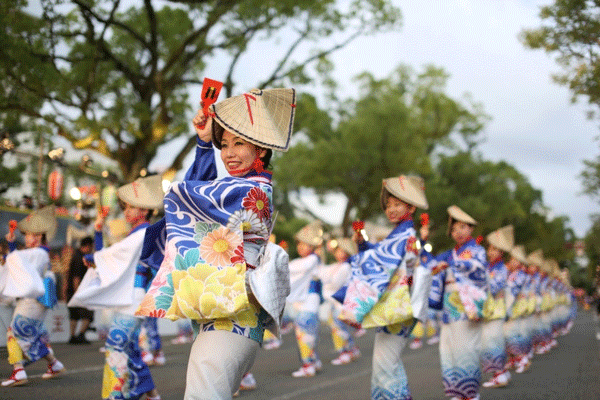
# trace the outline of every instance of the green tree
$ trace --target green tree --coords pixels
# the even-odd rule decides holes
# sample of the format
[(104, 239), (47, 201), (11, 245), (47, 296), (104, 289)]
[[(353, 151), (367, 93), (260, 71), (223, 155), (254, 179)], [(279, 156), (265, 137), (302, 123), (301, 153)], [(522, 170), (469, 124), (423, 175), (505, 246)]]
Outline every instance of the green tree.
[[(2, 196), (6, 191), (12, 187), (18, 187), (22, 182), (22, 173), (25, 171), (27, 164), (21, 160), (16, 159), (16, 162), (12, 163), (6, 161), (7, 152), (0, 150), (0, 176), (2, 176), (2, 180), (0, 182), (0, 196)], [(8, 138), (8, 131), (5, 137)], [(3, 140), (4, 138), (0, 137), (0, 140)]]
[(589, 260), (588, 266), (579, 280), (580, 286), (584, 286), (589, 290), (594, 284), (598, 285), (596, 272), (596, 268), (600, 265), (600, 215), (597, 214), (593, 216), (593, 224), (586, 234), (585, 241), (585, 248), (586, 254)]
[[(293, 147), (276, 162), (276, 177), (279, 190), (285, 193), (298, 190), (302, 187), (313, 188), (318, 194), (341, 193), (347, 198), (347, 204), (343, 216), (343, 228), (348, 230), (352, 215), (363, 220), (380, 214), (379, 197), (382, 179), (402, 173), (426, 175), (431, 173), (431, 155), (436, 148), (453, 145), (451, 134), (459, 135), (470, 145), (474, 145), (476, 137), (486, 119), (480, 105), (453, 99), (444, 93), (448, 76), (442, 69), (431, 66), (425, 67), (423, 72), (417, 74), (406, 66), (401, 66), (389, 77), (379, 80), (366, 73), (357, 78), (361, 87), (360, 100), (343, 102), (344, 107), (333, 119), (318, 109), (314, 98), (307, 95), (301, 97), (298, 108), (298, 128), (304, 134)], [(334, 126), (335, 119), (340, 121)]]
[(598, 33), (600, 29), (600, 8), (597, 1), (587, 0), (556, 0), (553, 4), (541, 7), (539, 15), (542, 21), (542, 26), (534, 29), (523, 30), (520, 35), (521, 41), (528, 47), (534, 49), (543, 49), (548, 53), (555, 56), (558, 64), (562, 67), (564, 72), (552, 76), (556, 82), (567, 86), (571, 90), (574, 102), (580, 95), (586, 96), (590, 104), (596, 106), (600, 105), (600, 43), (598, 39)]
[(548, 208), (543, 205), (542, 192), (531, 185), (526, 177), (505, 161), (495, 162), (485, 160), (476, 152), (460, 151), (455, 154), (440, 156), (433, 173), (427, 180), (426, 192), (430, 205), (429, 215), (435, 227), (430, 238), (436, 249), (451, 248), (451, 241), (447, 236), (447, 207), (456, 204), (479, 222), (474, 234), (484, 236), (494, 230), (511, 223), (515, 229), (515, 243), (524, 245), (529, 252), (542, 247), (546, 256), (562, 260), (571, 259), (573, 255), (565, 251), (565, 243), (573, 240), (573, 232), (565, 226), (568, 220), (565, 216), (549, 218)]
[[(588, 117), (593, 118), (596, 114), (600, 105), (600, 43), (598, 36), (600, 29), (600, 5), (597, 1), (587, 0), (556, 0), (553, 4), (541, 7), (539, 15), (543, 23), (539, 28), (523, 30), (520, 37), (525, 46), (534, 49), (541, 49), (556, 57), (556, 61), (564, 71), (553, 76), (555, 82), (568, 87), (572, 95), (572, 102), (584, 95), (590, 105)], [(600, 201), (600, 156), (593, 160), (585, 160), (581, 177), (585, 193)]]
[[(236, 72), (243, 67), (244, 57), (262, 58), (267, 62), (276, 56), (252, 52), (251, 47), (261, 40), (283, 38), (277, 50), (282, 50), (271, 71), (259, 71), (267, 77), (261, 81), (243, 82), (244, 88), (309, 83), (320, 73), (327, 75), (329, 55), (360, 36), (399, 28), (401, 19), (400, 11), (387, 0), (355, 0), (341, 4), (333, 0), (257, 0), (205, 1), (173, 0), (168, 3), (146, 0), (126, 9), (120, 0), (43, 0), (41, 16), (27, 14), (24, 0), (5, 0), (0, 6), (0, 36), (3, 44), (0, 48), (0, 84), (11, 96), (0, 98), (0, 112), (11, 112), (30, 117), (38, 126), (45, 125), (52, 133), (65, 137), (77, 148), (93, 149), (118, 161), (124, 180), (132, 180), (153, 159), (160, 145), (190, 131), (188, 113), (191, 109), (187, 91), (191, 85), (201, 85), (205, 66), (218, 60), (223, 63), (222, 76), (212, 77), (224, 81), (224, 96), (231, 96), (237, 84)], [(179, 169), (184, 157), (195, 144), (192, 134), (187, 143), (174, 160), (172, 169)]]

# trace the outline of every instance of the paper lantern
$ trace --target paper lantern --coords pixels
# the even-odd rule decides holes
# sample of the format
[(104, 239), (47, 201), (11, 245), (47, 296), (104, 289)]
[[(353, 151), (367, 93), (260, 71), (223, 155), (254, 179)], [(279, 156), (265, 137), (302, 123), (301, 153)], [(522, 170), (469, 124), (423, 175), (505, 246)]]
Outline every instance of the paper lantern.
[(61, 197), (63, 188), (63, 184), (64, 182), (62, 173), (58, 170), (54, 170), (54, 171), (50, 173), (48, 180), (48, 195), (53, 201), (57, 201)]

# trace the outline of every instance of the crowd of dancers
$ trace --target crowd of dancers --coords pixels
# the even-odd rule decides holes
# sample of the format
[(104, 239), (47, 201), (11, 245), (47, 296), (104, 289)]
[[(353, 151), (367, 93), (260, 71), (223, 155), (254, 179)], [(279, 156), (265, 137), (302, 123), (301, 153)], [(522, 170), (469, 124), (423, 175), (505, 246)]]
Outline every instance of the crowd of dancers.
[[(295, 236), (298, 258), (290, 260), (286, 250), (274, 243), (271, 175), (267, 170), (272, 152), (288, 150), (295, 112), (295, 91), (291, 89), (256, 90), (232, 97), (199, 111), (193, 122), (198, 136), (194, 161), (181, 182), (174, 182), (165, 194), (159, 176), (140, 178), (119, 188), (117, 194), (130, 231), (117, 242), (105, 247), (103, 213), (95, 220), (95, 251), (83, 258), (88, 270), (68, 306), (114, 310), (103, 350), (106, 354), (101, 397), (105, 399), (161, 399), (147, 365), (165, 363), (156, 326), (156, 317), (180, 322), (183, 333), (175, 342), (192, 341), (186, 376), (185, 399), (229, 399), (241, 389), (257, 388), (251, 370), (258, 348), (276, 351), (281, 344), (281, 334), (293, 330), (299, 354), (299, 368), (290, 374), (297, 379), (310, 379), (324, 368), (316, 348), (324, 318), (337, 354), (331, 362), (333, 367), (350, 363), (362, 356), (354, 338), (375, 328), (370, 393), (371, 399), (412, 399), (402, 357), (404, 347), (418, 348), (429, 331), (428, 343), (439, 345), (442, 380), (446, 396), (454, 400), (479, 399), (480, 387), (501, 387), (510, 384), (512, 371), (519, 374), (531, 367), (534, 355), (546, 353), (558, 344), (556, 338), (569, 332), (576, 309), (568, 272), (537, 249), (527, 255), (523, 246), (514, 244), (513, 226), (501, 227), (487, 235), (484, 242), (472, 237), (478, 221), (456, 205), (449, 206), (447, 232), (456, 246), (438, 255), (431, 254), (424, 180), (405, 174), (382, 180), (381, 208), (393, 230), (377, 242), (368, 241), (359, 226), (352, 236), (328, 239), (318, 220), (302, 228)], [(53, 206), (35, 211), (12, 228), (6, 237), (10, 251), (0, 268), (0, 287), (2, 295), (18, 299), (7, 335), (8, 355), (14, 371), (1, 386), (18, 386), (28, 382), (25, 366), (42, 358), (49, 364), (43, 379), (57, 378), (66, 368), (54, 355), (43, 323), (45, 312), (57, 302), (47, 247), (57, 226)], [(229, 177), (217, 179), (214, 148), (218, 148)], [(16, 229), (25, 236), (25, 249), (16, 249)], [(164, 218), (150, 225), (155, 209), (164, 211)], [(421, 226), (414, 224), (418, 209), (421, 216)]]

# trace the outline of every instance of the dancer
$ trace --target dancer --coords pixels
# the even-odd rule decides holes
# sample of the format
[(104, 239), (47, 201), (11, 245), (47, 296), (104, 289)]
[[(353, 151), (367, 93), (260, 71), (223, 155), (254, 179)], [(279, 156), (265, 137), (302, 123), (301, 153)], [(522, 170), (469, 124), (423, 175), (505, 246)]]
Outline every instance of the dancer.
[(525, 330), (526, 323), (524, 319), (527, 307), (527, 297), (524, 288), (527, 278), (525, 263), (527, 259), (523, 246), (519, 245), (514, 247), (510, 252), (510, 259), (507, 265), (508, 272), (506, 298), (506, 308), (508, 318), (504, 326), (506, 341), (507, 360), (506, 369), (509, 370), (514, 368), (522, 370), (528, 367), (528, 341)]
[[(295, 107), (295, 91), (291, 89), (254, 90), (213, 104), (206, 115), (202, 109), (194, 119), (197, 136), (196, 158), (182, 182), (173, 182), (164, 198), (165, 218), (150, 227), (146, 235), (143, 258), (147, 263), (161, 266), (148, 292), (138, 311), (139, 315), (162, 317), (172, 319), (190, 318), (197, 334), (191, 349), (186, 376), (185, 399), (230, 398), (239, 387), (243, 376), (251, 368), (266, 327), (278, 334), (281, 315), (289, 289), (286, 251), (265, 252), (272, 225), (272, 199), (271, 174), (266, 170), (273, 150), (286, 151), (291, 137)], [(217, 180), (213, 146), (221, 150), (220, 156), (230, 176)], [(264, 260), (276, 259), (272, 267)]]
[[(70, 262), (65, 285), (65, 297), (67, 304), (78, 287), (88, 268), (84, 265), (83, 256), (92, 252), (94, 243), (92, 236), (82, 238), (79, 247), (74, 252)], [(68, 307), (70, 326), (70, 337), (69, 344), (91, 344), (86, 338), (85, 333), (93, 320), (94, 315), (93, 310), (81, 307)], [(79, 324), (79, 331), (77, 329)]]
[[(1, 295), (17, 298), (13, 317), (7, 333), (8, 362), (13, 366), (13, 371), (9, 378), (1, 382), (2, 387), (19, 386), (25, 384), (28, 380), (24, 367), (42, 358), (46, 359), (48, 363), (47, 371), (42, 375), (42, 379), (50, 379), (58, 376), (65, 371), (65, 367), (55, 356), (48, 342), (48, 333), (44, 325), (47, 308), (51, 303), (44, 305), (40, 301), (48, 289), (44, 284), (45, 277), (52, 279), (48, 245), (55, 233), (57, 224), (53, 206), (47, 206), (32, 213), (18, 223), (17, 227), (24, 235), (25, 249), (17, 251), (16, 246), (14, 229), (10, 229), (6, 237), (10, 252), (6, 258), (6, 264), (1, 267), (5, 282)], [(57, 301), (55, 289), (53, 302)]]
[(177, 336), (171, 340), (171, 344), (182, 344), (191, 343), (193, 340), (193, 330), (191, 322), (189, 319), (181, 319), (176, 321), (177, 329)]
[(481, 342), (481, 322), (486, 295), (487, 282), (485, 270), (486, 258), (485, 249), (471, 237), (477, 221), (454, 204), (448, 208), (449, 219), (448, 226), (448, 234), (456, 243), (455, 248), (444, 253), (437, 257), (438, 263), (434, 270), (444, 269), (433, 278), (439, 281), (434, 287), (443, 288), (443, 322), (440, 335), (440, 355), (443, 381), (445, 393), (453, 399), (479, 399), (481, 372), (479, 360), (479, 350)]
[(482, 343), (481, 360), (483, 373), (490, 373), (494, 374), (489, 380), (483, 383), (483, 387), (502, 387), (508, 385), (510, 378), (510, 374), (506, 368), (506, 349), (504, 331), (504, 323), (506, 316), (505, 292), (507, 285), (508, 271), (503, 261), (503, 255), (511, 250), (514, 244), (513, 226), (510, 225), (499, 229), (487, 235), (488, 246), (487, 255), (489, 262), (487, 268), (487, 275), (490, 292), (487, 300), (482, 331)]
[[(411, 399), (408, 382), (401, 356), (415, 322), (411, 305), (414, 300), (409, 292), (409, 284), (419, 263), (419, 253), (413, 221), (413, 216), (417, 208), (427, 209), (428, 205), (425, 195), (423, 180), (418, 177), (401, 175), (383, 180), (380, 200), (382, 208), (387, 218), (395, 227), (385, 239), (375, 244), (367, 242), (359, 232), (355, 232), (354, 237), (361, 251), (358, 255), (350, 259), (352, 275), (348, 285), (335, 294), (336, 299), (344, 301), (340, 319), (367, 327), (378, 327), (374, 343), (371, 384), (371, 399)], [(428, 289), (424, 295), (424, 302), (428, 293)]]
[(294, 237), (297, 242), (297, 251), (300, 257), (289, 262), (290, 284), (291, 291), (286, 301), (286, 312), (294, 321), (294, 329), (297, 342), (301, 366), (298, 370), (293, 372), (292, 376), (297, 378), (314, 376), (322, 367), (322, 363), (316, 351), (320, 328), (319, 307), (322, 302), (322, 284), (318, 275), (321, 258), (317, 253), (323, 242), (323, 230), (320, 221), (314, 221), (301, 229)]
[(157, 317), (147, 317), (143, 319), (140, 338), (140, 347), (142, 350), (142, 359), (148, 366), (152, 366), (156, 365), (160, 366), (165, 364), (166, 360), (162, 348), (162, 341), (158, 329)]
[(526, 280), (525, 289), (527, 293), (527, 316), (525, 319), (525, 325), (528, 347), (528, 352), (527, 359), (528, 363), (525, 369), (517, 368), (515, 372), (520, 373), (525, 372), (531, 365), (539, 339), (540, 316), (539, 315), (541, 303), (541, 288), (540, 283), (541, 279), (540, 272), (540, 266), (544, 263), (543, 252), (540, 248), (527, 255), (527, 271), (528, 279)]
[(83, 258), (90, 267), (68, 306), (113, 307), (115, 311), (105, 344), (105, 363), (102, 387), (102, 399), (138, 399), (146, 394), (148, 400), (159, 400), (160, 396), (154, 384), (148, 366), (142, 359), (139, 343), (140, 331), (143, 319), (133, 315), (145, 293), (156, 271), (141, 263), (140, 258), (144, 235), (154, 210), (161, 207), (163, 194), (161, 177), (156, 175), (140, 179), (119, 188), (117, 194), (122, 206), (125, 219), (131, 226), (131, 231), (124, 239), (106, 248), (102, 248), (103, 241), (102, 230), (104, 223), (104, 215), (99, 214), (95, 224), (96, 234), (95, 239), (96, 253)]
[(351, 273), (351, 269), (348, 259), (359, 251), (356, 244), (351, 238), (337, 238), (331, 251), (335, 259), (336, 263), (321, 268), (319, 272), (319, 276), (323, 284), (323, 295), (327, 312), (327, 323), (331, 330), (332, 339), (337, 356), (330, 363), (334, 365), (341, 365), (350, 363), (360, 357), (360, 351), (355, 342), (349, 326), (338, 318), (341, 311), (341, 304), (337, 301), (333, 299), (332, 295), (336, 292), (349, 280)]

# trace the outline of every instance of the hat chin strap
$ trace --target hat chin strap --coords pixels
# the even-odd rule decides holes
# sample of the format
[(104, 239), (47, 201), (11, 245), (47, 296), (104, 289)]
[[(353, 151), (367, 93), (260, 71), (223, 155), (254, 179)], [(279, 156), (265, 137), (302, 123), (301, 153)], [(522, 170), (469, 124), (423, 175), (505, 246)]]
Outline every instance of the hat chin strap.
[(233, 170), (229, 172), (232, 175), (246, 174), (248, 172), (252, 170), (256, 170), (255, 171), (260, 174), (264, 171), (264, 162), (260, 159), (259, 155), (260, 149), (259, 150), (257, 146), (256, 151), (256, 156), (254, 160), (250, 166), (246, 168), (237, 170)]
[(409, 220), (413, 220), (413, 216), (411, 212), (409, 211), (408, 211), (400, 217), (400, 222), (408, 221)]

